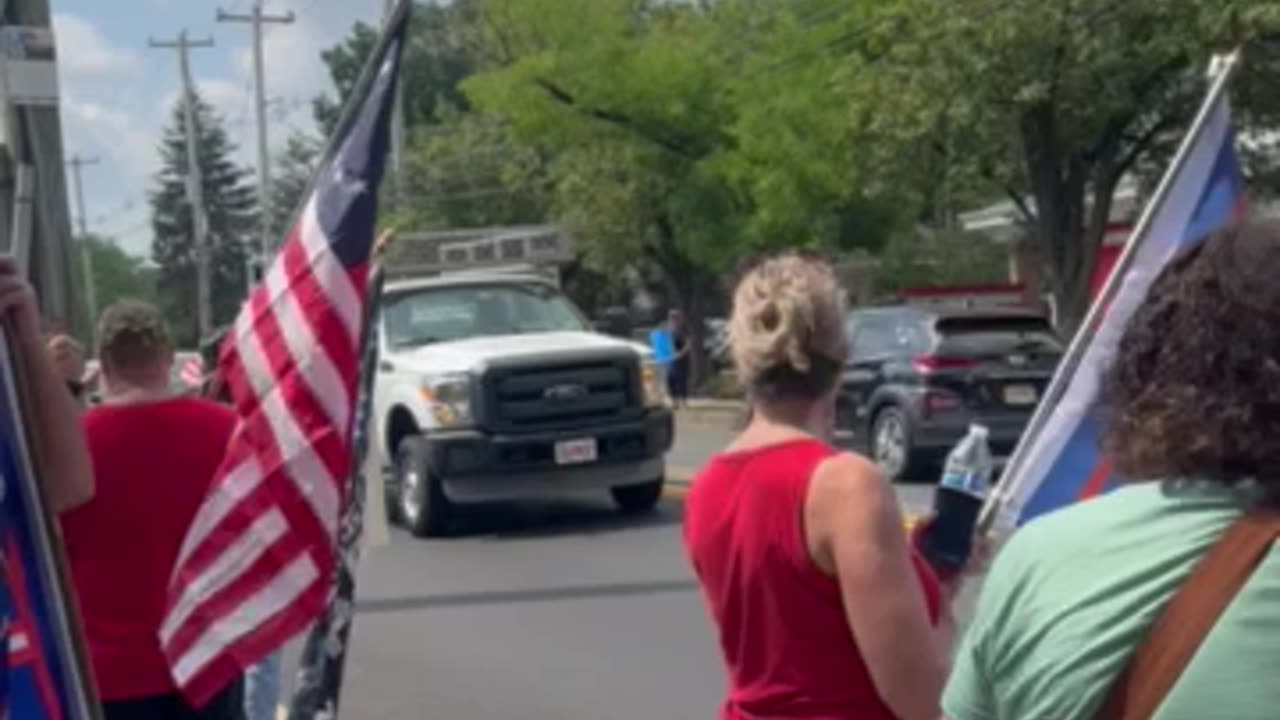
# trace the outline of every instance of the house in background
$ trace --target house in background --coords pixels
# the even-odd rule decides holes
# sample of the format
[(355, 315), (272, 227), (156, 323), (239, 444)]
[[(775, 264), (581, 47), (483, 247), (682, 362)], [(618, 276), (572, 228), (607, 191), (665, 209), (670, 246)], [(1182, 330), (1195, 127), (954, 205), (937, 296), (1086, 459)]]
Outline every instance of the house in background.
[[(1052, 314), (1052, 298), (1043, 289), (1041, 268), (1027, 240), (1028, 231), (1023, 216), (1011, 199), (960, 215), (959, 221), (963, 230), (981, 233), (1008, 248), (1008, 278), (1010, 285), (1018, 287), (1025, 305), (1045, 307)], [(1116, 190), (1112, 203), (1111, 218), (1099, 252), (1091, 283), (1092, 292), (1096, 295), (1108, 279), (1132, 232), (1135, 221), (1143, 209), (1145, 200), (1136, 181), (1131, 179), (1122, 182)], [(1026, 205), (1034, 213), (1035, 201), (1027, 198)]]

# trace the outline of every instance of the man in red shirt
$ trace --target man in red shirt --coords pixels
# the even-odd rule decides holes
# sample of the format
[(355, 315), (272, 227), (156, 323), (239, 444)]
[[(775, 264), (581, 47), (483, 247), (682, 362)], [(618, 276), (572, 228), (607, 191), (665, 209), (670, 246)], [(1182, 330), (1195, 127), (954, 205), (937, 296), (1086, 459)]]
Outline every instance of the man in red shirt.
[(157, 638), (163, 617), (167, 586), (178, 552), (225, 451), (237, 418), (230, 409), (201, 399), (174, 395), (169, 381), (174, 349), (158, 312), (149, 305), (122, 301), (105, 310), (99, 325), (99, 352), (104, 388), (103, 404), (85, 413), (84, 426), (97, 483), (97, 493), (89, 503), (63, 516), (64, 534), (94, 670), (106, 720), (176, 719), (241, 720), (243, 715), (242, 689), (239, 682), (201, 709), (189, 708), (176, 689)]

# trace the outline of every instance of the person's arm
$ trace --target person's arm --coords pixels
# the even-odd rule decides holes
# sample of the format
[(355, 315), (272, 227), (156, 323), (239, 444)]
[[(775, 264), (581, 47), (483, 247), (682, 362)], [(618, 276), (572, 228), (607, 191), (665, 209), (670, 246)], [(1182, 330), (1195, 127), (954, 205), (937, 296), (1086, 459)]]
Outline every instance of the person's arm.
[(35, 296), (31, 286), (21, 276), (17, 263), (10, 257), (0, 255), (0, 314), (8, 317), (12, 331), (10, 352), (21, 359), (27, 371), (28, 395), (32, 407), (27, 408), (36, 431), (33, 435), (40, 446), (36, 449), (43, 464), (41, 478), (53, 512), (65, 511), (88, 501), (93, 495), (92, 465), (80, 421), (80, 410), (62, 379), (58, 377), (49, 361), (41, 334)]
[(949, 657), (954, 631), (949, 608), (943, 607), (937, 629), (931, 623), (921, 582), (912, 563), (902, 517), (892, 488), (872, 463), (846, 453), (824, 462), (816, 473), (810, 499), (811, 517), (820, 547), (819, 554), (829, 558), (840, 587), (847, 620), (878, 693), (895, 715), (903, 720), (936, 720), (940, 715), (940, 699), (949, 669)]

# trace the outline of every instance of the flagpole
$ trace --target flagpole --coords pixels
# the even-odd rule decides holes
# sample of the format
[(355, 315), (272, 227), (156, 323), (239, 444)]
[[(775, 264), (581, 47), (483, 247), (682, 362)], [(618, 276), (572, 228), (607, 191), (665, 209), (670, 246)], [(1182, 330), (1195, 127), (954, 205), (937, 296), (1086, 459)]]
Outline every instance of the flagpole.
[(980, 534), (989, 536), (1013, 492), (1007, 481), (1016, 477), (1026, 462), (1030, 450), (1064, 394), (1112, 300), (1118, 293), (1139, 249), (1145, 241), (1159, 209), (1165, 204), (1175, 180), (1186, 163), (1197, 139), (1202, 133), (1216, 105), (1228, 88), (1230, 80), (1239, 64), (1240, 51), (1238, 47), (1225, 57), (1215, 56), (1208, 69), (1212, 82), (1200, 107), (1174, 158), (1145, 209), (1100, 294), (1091, 305), (1084, 321), (1072, 340), (1042, 399), (1002, 473), (1002, 479), (983, 507), (977, 527)]
[(314, 625), (305, 642), (299, 663), (298, 682), (288, 715), (289, 720), (331, 720), (337, 717), (348, 645), (355, 612), (355, 576), (361, 550), (367, 485), (364, 459), (369, 447), (369, 428), (373, 390), (379, 351), (374, 328), (380, 307), (384, 276), (381, 257), (392, 236), (385, 232), (375, 246), (373, 271), (368, 283), (362, 339), (361, 365), (356, 412), (353, 423), (353, 448), (348, 500), (340, 524), (332, 595), (325, 613)]

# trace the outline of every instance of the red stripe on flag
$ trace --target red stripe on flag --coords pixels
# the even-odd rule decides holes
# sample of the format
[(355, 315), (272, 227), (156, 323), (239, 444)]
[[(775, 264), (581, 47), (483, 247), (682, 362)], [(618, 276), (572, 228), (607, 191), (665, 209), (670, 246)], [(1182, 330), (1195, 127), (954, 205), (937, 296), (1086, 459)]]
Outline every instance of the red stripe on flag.
[(1078, 499), (1083, 500), (1098, 496), (1105, 490), (1106, 485), (1112, 474), (1112, 464), (1109, 458), (1102, 456), (1079, 492)]
[(230, 645), (184, 686), (184, 692), (196, 705), (202, 705), (201, 697), (205, 702), (244, 674), (242, 668), (251, 666), (280, 647), (282, 640), (294, 637), (305, 631), (312, 624), (312, 619), (324, 611), (328, 601), (329, 587), (326, 582), (316, 582), (284, 612), (262, 621), (253, 631), (242, 636), (240, 640)]

